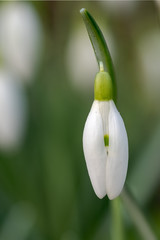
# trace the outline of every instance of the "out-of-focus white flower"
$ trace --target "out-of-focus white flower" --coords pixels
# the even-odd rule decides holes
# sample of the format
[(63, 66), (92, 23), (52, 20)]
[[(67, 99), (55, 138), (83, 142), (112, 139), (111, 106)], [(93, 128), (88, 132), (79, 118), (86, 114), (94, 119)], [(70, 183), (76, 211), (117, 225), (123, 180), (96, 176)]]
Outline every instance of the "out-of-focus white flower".
[(85, 124), (83, 135), (83, 145), (84, 153), (89, 175), (91, 180), (92, 185), (96, 194), (99, 198), (103, 198), (107, 194), (110, 199), (113, 199), (119, 195), (123, 187), (125, 180), (127, 171), (128, 163), (128, 140), (127, 135), (123, 121), (112, 99), (112, 88), (110, 76), (105, 72), (101, 72), (97, 74), (95, 82), (95, 99), (93, 103), (92, 107)]
[[(75, 28), (70, 35), (70, 36), (67, 47), (66, 56), (66, 65), (71, 83), (76, 89), (84, 91), (85, 90), (87, 91), (92, 86), (94, 77), (94, 72), (96, 68), (98, 71), (96, 60), (94, 56), (93, 51), (85, 31), (87, 31), (85, 29), (79, 26), (76, 26)], [(116, 53), (114, 44), (114, 40), (108, 28), (104, 27), (104, 36), (107, 36), (109, 48), (111, 49), (111, 52), (114, 60)]]
[(137, 50), (138, 58), (142, 72), (143, 76), (142, 74), (141, 80), (143, 84), (143, 89), (148, 96), (151, 101), (153, 100), (157, 103), (159, 100), (160, 79), (160, 34), (159, 27), (158, 27), (154, 29), (153, 29), (148, 32), (144, 33), (143, 34), (138, 40), (137, 46)]
[(0, 147), (1, 149), (6, 151), (15, 150), (20, 146), (23, 140), (25, 130), (26, 126), (27, 106), (27, 103), (24, 91), (20, 83), (16, 81), (12, 75), (8, 72), (5, 70), (0, 69)]
[(23, 78), (27, 81), (32, 78), (35, 70), (38, 59), (39, 59), (42, 41), (42, 35), (41, 28), (38, 16), (30, 3), (22, 2), (14, 2), (10, 3), (5, 3), (1, 5), (0, 12), (0, 52), (5, 65), (15, 73), (19, 78)]

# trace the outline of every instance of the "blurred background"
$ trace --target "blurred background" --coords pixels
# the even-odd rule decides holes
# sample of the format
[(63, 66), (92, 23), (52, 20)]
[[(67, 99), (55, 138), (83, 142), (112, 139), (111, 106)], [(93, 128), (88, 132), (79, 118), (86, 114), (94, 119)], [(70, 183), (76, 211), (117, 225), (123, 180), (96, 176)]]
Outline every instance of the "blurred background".
[[(106, 197), (100, 201), (94, 193), (88, 175), (82, 149), (82, 138), (83, 128), (93, 100), (93, 87), (95, 74), (98, 70), (97, 63), (83, 22), (79, 11), (83, 6), (93, 15), (100, 27), (107, 41), (115, 67), (118, 93), (117, 106), (124, 120), (128, 134), (130, 151), (129, 166), (126, 184), (132, 193), (156, 236), (160, 239), (160, 106), (160, 9), (160, 3), (153, 1), (118, 1), (70, 2), (66, 1), (24, 2), (12, 2), (0, 2), (0, 240), (96, 240), (113, 239), (112, 232), (117, 230), (112, 224), (111, 203)], [(124, 204), (120, 205), (121, 210), (124, 239), (142, 239), (132, 220)]]

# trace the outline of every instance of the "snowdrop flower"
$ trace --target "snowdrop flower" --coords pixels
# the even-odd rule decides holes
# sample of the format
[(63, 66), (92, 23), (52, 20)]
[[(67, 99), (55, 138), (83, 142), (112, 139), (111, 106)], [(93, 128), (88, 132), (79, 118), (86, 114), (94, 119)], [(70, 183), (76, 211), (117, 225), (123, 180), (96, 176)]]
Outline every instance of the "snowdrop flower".
[(96, 75), (95, 84), (95, 99), (92, 106), (89, 114), (85, 124), (83, 135), (83, 146), (86, 163), (91, 181), (93, 187), (96, 194), (99, 198), (103, 198), (107, 193), (109, 199), (113, 199), (119, 195), (123, 187), (125, 180), (127, 171), (128, 163), (128, 140), (126, 131), (123, 120), (118, 111), (112, 98), (112, 84), (111, 79), (108, 73), (103, 71), (103, 65), (101, 62), (100, 67), (100, 72)]
[(12, 151), (17, 150), (18, 147), (22, 144), (26, 128), (27, 108), (27, 102), (24, 90), (20, 83), (21, 82), (15, 81), (18, 79), (15, 79), (11, 73), (6, 70), (8, 69), (0, 69), (0, 149), (4, 151)]
[(34, 9), (30, 3), (22, 2), (14, 2), (10, 3), (5, 3), (1, 5), (0, 12), (0, 51), (4, 62), (6, 66), (12, 70), (19, 78), (23, 78), (26, 82), (32, 79), (38, 63), (41, 51), (42, 45), (42, 31), (40, 22), (37, 14)]

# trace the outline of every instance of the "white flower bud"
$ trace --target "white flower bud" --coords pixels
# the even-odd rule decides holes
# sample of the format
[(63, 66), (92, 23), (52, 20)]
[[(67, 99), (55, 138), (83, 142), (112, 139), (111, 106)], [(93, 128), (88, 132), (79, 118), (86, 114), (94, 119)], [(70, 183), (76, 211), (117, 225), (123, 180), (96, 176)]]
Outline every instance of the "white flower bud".
[(83, 145), (84, 153), (89, 175), (91, 180), (92, 185), (96, 194), (99, 198), (103, 198), (107, 194), (110, 199), (113, 199), (119, 195), (123, 187), (125, 180), (127, 172), (128, 162), (128, 140), (127, 135), (123, 121), (112, 99), (108, 101), (104, 101), (94, 100), (92, 107), (85, 124), (83, 135)]

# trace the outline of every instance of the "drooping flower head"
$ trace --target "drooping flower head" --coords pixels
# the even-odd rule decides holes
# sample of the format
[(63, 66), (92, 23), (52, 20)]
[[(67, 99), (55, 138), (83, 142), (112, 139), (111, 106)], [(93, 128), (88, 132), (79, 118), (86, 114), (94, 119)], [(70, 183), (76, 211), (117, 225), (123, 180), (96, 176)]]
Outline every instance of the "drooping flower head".
[(117, 109), (113, 100), (113, 91), (112, 82), (109, 74), (104, 71), (103, 64), (104, 63), (100, 62), (100, 72), (96, 74), (95, 83), (95, 87), (94, 91), (95, 99), (92, 106), (89, 114), (86, 121), (83, 134), (83, 146), (86, 163), (91, 182), (94, 190), (96, 194), (99, 198), (103, 198), (107, 193), (109, 199), (113, 199), (117, 197), (120, 193), (123, 187), (125, 182), (128, 164), (128, 140), (126, 131), (123, 120), (120, 114)]

